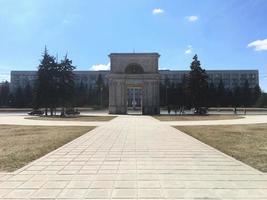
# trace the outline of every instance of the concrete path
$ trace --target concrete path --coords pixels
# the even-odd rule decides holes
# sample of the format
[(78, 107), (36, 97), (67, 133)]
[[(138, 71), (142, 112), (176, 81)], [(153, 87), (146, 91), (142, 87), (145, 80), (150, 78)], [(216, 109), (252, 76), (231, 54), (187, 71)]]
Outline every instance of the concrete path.
[(0, 114), (0, 124), (7, 125), (26, 125), (33, 126), (31, 125), (40, 126), (100, 126), (105, 124), (107, 122), (91, 121), (87, 121), (89, 122), (83, 121), (65, 121), (47, 120), (36, 120), (28, 119), (26, 118), (30, 116), (22, 115), (13, 115), (1, 116)]
[(190, 121), (162, 121), (161, 123), (167, 124), (173, 126), (183, 126), (202, 125), (226, 125), (245, 124), (254, 124), (267, 123), (267, 115), (249, 115), (245, 116), (241, 116), (244, 117), (239, 119), (220, 120), (216, 120)]
[[(101, 122), (93, 121), (89, 122), (77, 121), (64, 121), (34, 120), (28, 119), (26, 118), (30, 116), (24, 115), (0, 115), (0, 124), (13, 125), (29, 125), (50, 126), (101, 126), (107, 123), (108, 122)], [(238, 124), (250, 124), (267, 123), (267, 115), (246, 115), (248, 116), (243, 116), (244, 118), (237, 119), (223, 120), (216, 120), (194, 121), (157, 121), (163, 124), (171, 125), (172, 126), (177, 126), (182, 125), (180, 126), (201, 125), (222, 125), (233, 124), (231, 125)], [(90, 114), (93, 115), (100, 116), (100, 114)], [(108, 114), (102, 113), (103, 117), (104, 116)]]
[(260, 172), (226, 155), (175, 129), (148, 116), (120, 116), (112, 120), (28, 165), (12, 174), (0, 174), (0, 199), (7, 199), (133, 199), (241, 199), (267, 199), (267, 175)]

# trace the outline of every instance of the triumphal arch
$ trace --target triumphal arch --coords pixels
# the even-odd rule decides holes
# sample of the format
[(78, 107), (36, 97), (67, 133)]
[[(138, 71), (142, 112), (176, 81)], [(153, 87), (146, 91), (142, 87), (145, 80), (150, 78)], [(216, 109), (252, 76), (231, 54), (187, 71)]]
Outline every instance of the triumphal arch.
[(158, 60), (160, 55), (157, 53), (112, 53), (108, 56), (110, 57), (111, 70), (108, 76), (109, 84), (109, 114), (126, 114), (131, 109), (136, 110), (140, 109), (142, 114), (151, 115), (160, 113), (159, 98), (159, 90), (160, 76), (158, 72)]

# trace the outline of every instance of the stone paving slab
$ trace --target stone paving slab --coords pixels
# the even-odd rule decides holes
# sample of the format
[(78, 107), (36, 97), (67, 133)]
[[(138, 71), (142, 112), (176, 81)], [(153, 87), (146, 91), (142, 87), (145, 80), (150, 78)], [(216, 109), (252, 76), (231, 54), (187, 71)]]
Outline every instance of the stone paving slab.
[(0, 174), (0, 199), (147, 199), (244, 199), (267, 199), (267, 175), (260, 172), (224, 154), (177, 130), (148, 116), (119, 116), (56, 150), (20, 169), (10, 174)]

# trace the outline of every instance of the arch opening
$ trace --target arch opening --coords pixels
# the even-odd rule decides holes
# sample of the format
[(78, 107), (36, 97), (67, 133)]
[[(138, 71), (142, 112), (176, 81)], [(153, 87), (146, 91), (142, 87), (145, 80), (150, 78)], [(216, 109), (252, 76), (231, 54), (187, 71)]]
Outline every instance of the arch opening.
[(127, 74), (143, 74), (144, 72), (144, 71), (141, 65), (140, 65), (136, 63), (131, 63), (133, 64), (130, 64), (126, 67), (125, 72)]

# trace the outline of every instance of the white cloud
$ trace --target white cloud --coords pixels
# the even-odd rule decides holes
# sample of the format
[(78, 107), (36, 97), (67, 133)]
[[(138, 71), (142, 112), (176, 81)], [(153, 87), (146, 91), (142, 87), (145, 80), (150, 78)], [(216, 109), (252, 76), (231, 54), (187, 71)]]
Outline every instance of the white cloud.
[(156, 8), (154, 9), (153, 9), (152, 13), (155, 15), (164, 13), (164, 10), (160, 8)]
[(185, 49), (185, 54), (191, 54), (193, 49), (191, 45), (188, 45), (186, 51)]
[(91, 66), (93, 67), (89, 68), (94, 71), (103, 70), (109, 70), (110, 68), (110, 63), (106, 64), (97, 64)]
[(159, 70), (167, 70), (168, 68), (160, 66), (159, 65)]
[(256, 51), (262, 51), (267, 50), (267, 39), (263, 39), (265, 40), (257, 40), (250, 43), (249, 43), (247, 47), (251, 47), (252, 48)]
[(194, 22), (198, 20), (200, 18), (197, 16), (191, 15), (193, 16), (187, 16), (186, 19), (190, 22)]

